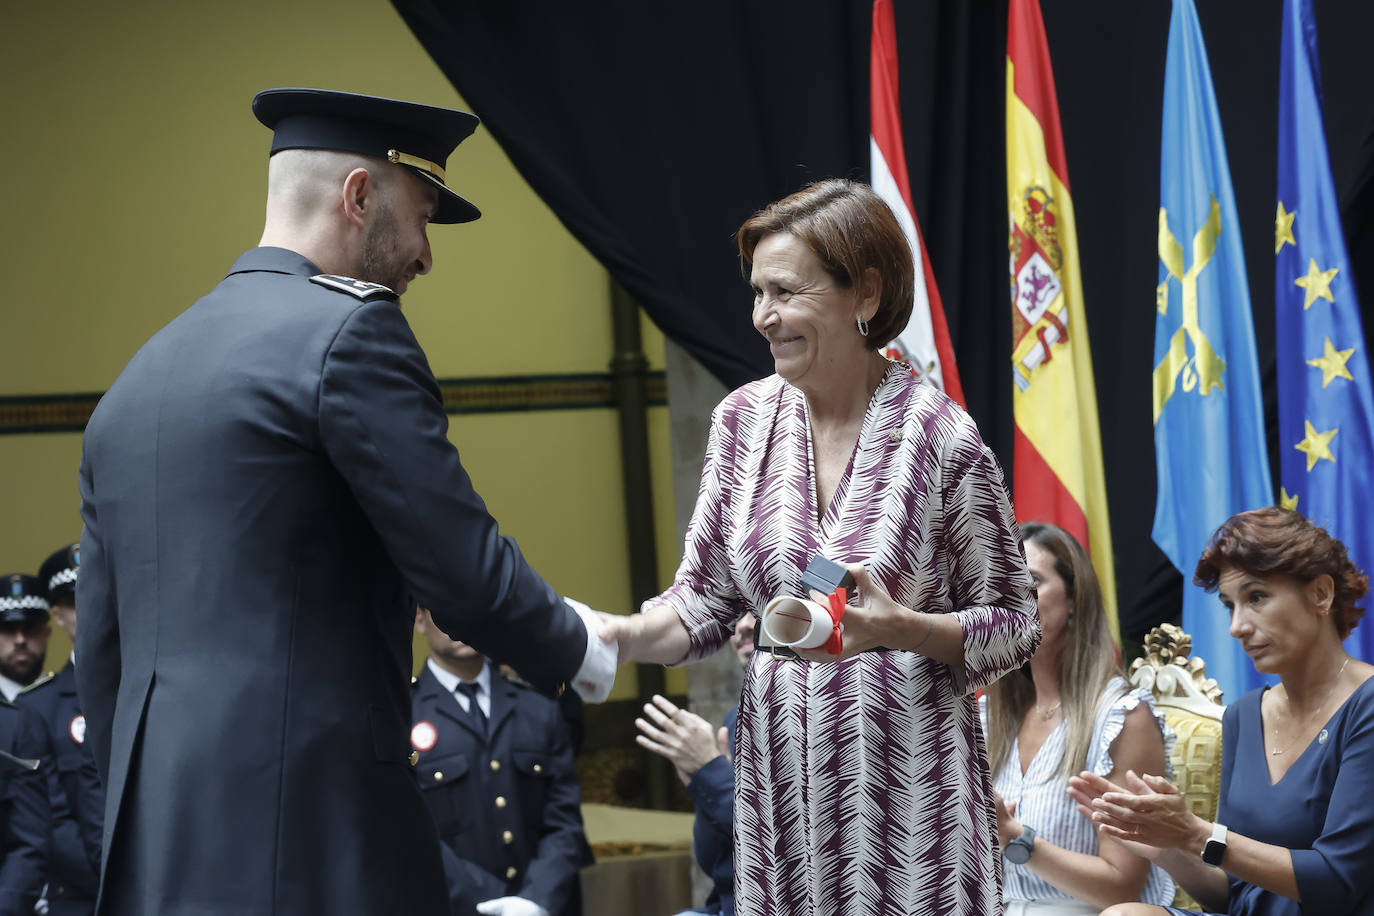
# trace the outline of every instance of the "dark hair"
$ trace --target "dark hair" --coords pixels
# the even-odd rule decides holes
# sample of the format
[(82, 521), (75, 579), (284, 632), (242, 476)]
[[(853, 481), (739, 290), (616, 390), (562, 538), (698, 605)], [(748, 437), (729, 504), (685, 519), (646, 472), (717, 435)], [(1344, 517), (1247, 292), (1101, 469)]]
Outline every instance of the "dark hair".
[(753, 214), (738, 230), (737, 239), (742, 262), (751, 264), (757, 243), (766, 236), (785, 232), (796, 236), (814, 253), (830, 276), (846, 289), (858, 286), (868, 270), (875, 270), (881, 282), (879, 307), (869, 323), (868, 348), (876, 350), (894, 339), (905, 327), (911, 315), (914, 292), (914, 264), (910, 244), (892, 211), (867, 184), (846, 179), (827, 179), (809, 185)]
[(1354, 604), (1368, 592), (1369, 578), (1354, 566), (1343, 543), (1295, 511), (1273, 506), (1235, 514), (1220, 526), (1211, 536), (1196, 566), (1193, 583), (1215, 593), (1224, 570), (1235, 569), (1257, 577), (1286, 576), (1305, 584), (1324, 574), (1332, 576), (1334, 587), (1331, 615), (1343, 641), (1357, 625), (1365, 611)]

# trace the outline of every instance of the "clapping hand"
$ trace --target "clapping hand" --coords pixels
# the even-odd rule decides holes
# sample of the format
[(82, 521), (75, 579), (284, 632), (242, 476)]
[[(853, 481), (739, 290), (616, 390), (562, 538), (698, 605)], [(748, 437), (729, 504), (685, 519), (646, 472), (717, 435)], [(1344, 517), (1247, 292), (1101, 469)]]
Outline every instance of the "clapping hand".
[(1086, 771), (1070, 779), (1068, 793), (1075, 801), (1081, 814), (1093, 821), (1101, 834), (1117, 841), (1134, 853), (1148, 859), (1156, 859), (1161, 849), (1189, 847), (1200, 833), (1210, 835), (1210, 827), (1190, 810), (1175, 786), (1168, 779), (1147, 774), (1142, 777), (1129, 770), (1125, 774), (1126, 787), (1121, 787), (1102, 777)]
[[(708, 763), (723, 754), (720, 737), (707, 721), (685, 709), (680, 708), (664, 697), (656, 694), (644, 708), (646, 718), (635, 719), (635, 725), (642, 734), (636, 736), (637, 743), (672, 762), (682, 783), (687, 784), (695, 773)], [(728, 736), (724, 741), (728, 747)], [(722, 728), (721, 733), (729, 734)]]
[(1001, 848), (1005, 849), (1009, 842), (1022, 834), (1024, 828), (1015, 817), (1017, 802), (1007, 804), (999, 793), (994, 790), (995, 809), (998, 824), (999, 844)]

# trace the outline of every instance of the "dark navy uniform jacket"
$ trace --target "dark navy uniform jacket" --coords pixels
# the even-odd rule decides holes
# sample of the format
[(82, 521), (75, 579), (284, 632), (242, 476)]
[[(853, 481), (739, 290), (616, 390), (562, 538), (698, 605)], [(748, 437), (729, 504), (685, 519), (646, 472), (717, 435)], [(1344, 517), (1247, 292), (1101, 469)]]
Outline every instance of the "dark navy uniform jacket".
[[(0, 916), (31, 916), (45, 881), (50, 841), (50, 806), (44, 769), (30, 770), (11, 761), (0, 759)], [(49, 745), (44, 734), (42, 722), (36, 714), (0, 699), (0, 749), (21, 760), (41, 760), (48, 752)]]
[(286, 916), (449, 912), (438, 835), (410, 771), (411, 638), (417, 597), (444, 632), (536, 676), (544, 689), (574, 676), (585, 655), (587, 629), (499, 531), (449, 443), (440, 389), (393, 295), (312, 281), (316, 266), (290, 250), (260, 247), (241, 255), (224, 281), (145, 343), (100, 401), (84, 433), (81, 481), (83, 522), (76, 675), (90, 743), (106, 787), (100, 913)]
[[(735, 916), (734, 833), (734, 791), (735, 783), (732, 762), (721, 755), (710, 761), (696, 772), (688, 782), (686, 790), (696, 809), (693, 827), (693, 846), (698, 865), (712, 880), (712, 889), (702, 909), (691, 911), (720, 916)], [(730, 745), (734, 748), (738, 710), (738, 705), (728, 712), (723, 723), (728, 730)]]
[(421, 753), (414, 773), (443, 838), (454, 916), (472, 916), (476, 902), (507, 896), (519, 896), (541, 905), (553, 916), (574, 916), (581, 913), (579, 869), (589, 863), (580, 808), (580, 792), (568, 731), (557, 703), (492, 671), (488, 737), (483, 737), (456, 698), (445, 690), (426, 665), (413, 690), (413, 740)]
[(52, 810), (51, 850), (47, 877), (48, 916), (87, 916), (94, 912), (99, 868), (104, 796), (89, 747), (85, 743), (85, 721), (80, 712), (73, 666), (68, 664), (55, 675), (36, 682), (15, 698), (16, 705), (33, 710), (43, 719), (51, 753), (44, 761)]

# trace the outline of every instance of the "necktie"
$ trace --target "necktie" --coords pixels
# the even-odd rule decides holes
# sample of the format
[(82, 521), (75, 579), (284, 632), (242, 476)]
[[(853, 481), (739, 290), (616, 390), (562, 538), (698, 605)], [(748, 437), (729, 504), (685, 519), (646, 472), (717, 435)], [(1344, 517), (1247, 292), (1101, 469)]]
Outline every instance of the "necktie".
[(487, 728), (487, 719), (478, 702), (479, 684), (475, 682), (459, 682), (456, 689), (468, 699), (468, 712), (481, 735), (485, 736)]

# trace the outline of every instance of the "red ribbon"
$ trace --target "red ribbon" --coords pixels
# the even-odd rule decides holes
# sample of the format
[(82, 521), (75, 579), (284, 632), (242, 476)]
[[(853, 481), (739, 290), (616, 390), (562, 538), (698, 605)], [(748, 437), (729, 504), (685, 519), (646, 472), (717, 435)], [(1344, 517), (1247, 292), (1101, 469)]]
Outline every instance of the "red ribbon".
[(845, 588), (838, 588), (827, 597), (827, 609), (833, 623), (832, 633), (824, 646), (826, 652), (832, 655), (841, 655), (843, 645), (841, 621), (845, 613), (847, 598), (847, 594)]

